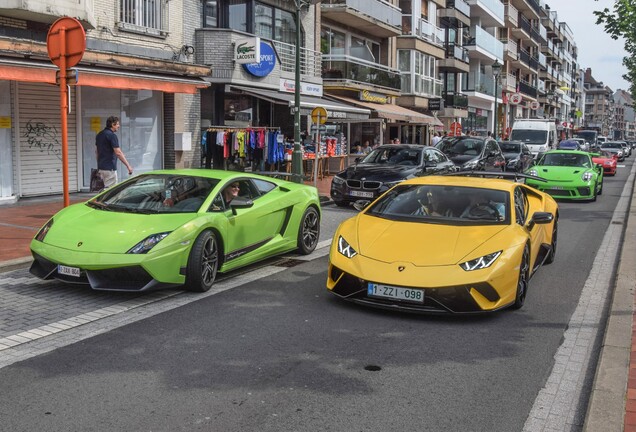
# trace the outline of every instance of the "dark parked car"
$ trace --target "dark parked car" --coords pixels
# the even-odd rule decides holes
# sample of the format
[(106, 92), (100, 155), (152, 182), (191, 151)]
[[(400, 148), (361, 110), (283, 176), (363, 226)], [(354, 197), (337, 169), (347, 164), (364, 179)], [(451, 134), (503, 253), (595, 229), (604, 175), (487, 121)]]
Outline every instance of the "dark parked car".
[(559, 150), (583, 150), (578, 141), (567, 139), (559, 142), (557, 146), (558, 151)]
[(390, 144), (379, 146), (367, 155), (356, 160), (356, 164), (337, 174), (333, 177), (331, 185), (331, 198), (337, 206), (346, 206), (360, 199), (370, 200), (374, 199), (396, 184), (404, 180), (419, 176), (433, 174), (439, 174), (456, 171), (455, 164), (436, 148), (409, 144)]
[(517, 172), (523, 172), (533, 164), (533, 155), (525, 144), (520, 141), (504, 141), (499, 143), (499, 146), (503, 154), (506, 161), (506, 171)]
[(472, 170), (479, 171), (504, 171), (506, 163), (504, 156), (498, 144), (494, 139), (482, 137), (466, 136), (461, 136), (457, 137), (446, 137), (435, 146), (450, 158), (461, 170), (466, 171)]

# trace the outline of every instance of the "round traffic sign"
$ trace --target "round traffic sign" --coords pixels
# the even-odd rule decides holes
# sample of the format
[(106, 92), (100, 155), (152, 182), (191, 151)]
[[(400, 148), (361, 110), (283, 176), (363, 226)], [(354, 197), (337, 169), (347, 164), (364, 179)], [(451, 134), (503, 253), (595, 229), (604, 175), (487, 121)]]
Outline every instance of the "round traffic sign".
[(62, 17), (54, 22), (47, 35), (47, 49), (49, 57), (56, 66), (61, 67), (61, 58), (66, 56), (66, 68), (75, 66), (81, 59), (85, 51), (86, 45), (86, 37), (84, 28), (78, 20), (70, 17)]
[(319, 124), (318, 123), (322, 124), (326, 123), (327, 117), (327, 112), (325, 108), (320, 106), (314, 108), (311, 113), (312, 122), (315, 124)]
[(509, 100), (511, 104), (516, 104), (514, 105), (521, 103), (523, 99), (523, 96), (519, 93), (513, 93), (512, 95), (511, 93)]
[(530, 104), (530, 108), (533, 110), (535, 110), (539, 109), (540, 105), (541, 104), (537, 101), (532, 101)]

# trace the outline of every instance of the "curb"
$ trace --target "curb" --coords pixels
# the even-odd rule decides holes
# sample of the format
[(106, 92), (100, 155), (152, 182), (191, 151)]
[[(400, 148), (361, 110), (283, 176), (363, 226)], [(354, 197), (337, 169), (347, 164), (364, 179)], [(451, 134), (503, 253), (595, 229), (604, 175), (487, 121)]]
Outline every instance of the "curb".
[(626, 213), (626, 227), (623, 233), (623, 245), (620, 253), (615, 284), (608, 317), (600, 350), (598, 363), (596, 369), (583, 427), (583, 432), (622, 431), (624, 425), (626, 409), (626, 395), (628, 391), (628, 384), (630, 365), (630, 356), (632, 348), (632, 331), (634, 308), (634, 280), (636, 280), (636, 269), (633, 264), (636, 260), (636, 243), (628, 241), (636, 235), (636, 221), (628, 216), (636, 211), (636, 203), (634, 199), (634, 177), (636, 170), (635, 163), (630, 174), (631, 180), (631, 196)]
[(30, 256), (0, 262), (0, 273), (6, 272), (19, 269), (28, 268), (31, 264), (34, 259)]

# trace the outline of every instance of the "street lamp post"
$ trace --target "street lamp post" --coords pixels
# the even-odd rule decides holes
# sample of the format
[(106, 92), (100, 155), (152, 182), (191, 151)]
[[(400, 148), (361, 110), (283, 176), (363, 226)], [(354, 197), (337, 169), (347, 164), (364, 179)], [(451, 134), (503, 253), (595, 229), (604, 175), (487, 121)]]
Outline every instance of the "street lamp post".
[(495, 98), (494, 103), (494, 130), (493, 135), (495, 139), (497, 139), (498, 133), (498, 95), (499, 89), (498, 91), (499, 77), (501, 72), (502, 66), (496, 59), (492, 66), (492, 71), (494, 79), (495, 88), (494, 95)]
[[(292, 154), (292, 180), (301, 184), (303, 179), (301, 140), (301, 135), (300, 124), (301, 120), (300, 109), (300, 89), (301, 85), (300, 62), (301, 36), (301, 24), (300, 13), (302, 8), (309, 5), (314, 4), (317, 0), (294, 0), (296, 9), (296, 36), (295, 59), (294, 113), (294, 146)], [(316, 155), (316, 163), (318, 156)]]

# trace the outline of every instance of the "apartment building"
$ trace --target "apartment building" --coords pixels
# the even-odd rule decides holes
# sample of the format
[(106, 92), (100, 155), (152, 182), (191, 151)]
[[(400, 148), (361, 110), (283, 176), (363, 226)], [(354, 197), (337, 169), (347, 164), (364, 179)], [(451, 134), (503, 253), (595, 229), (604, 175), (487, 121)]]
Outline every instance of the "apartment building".
[(614, 130), (614, 134), (613, 138), (623, 140), (632, 141), (636, 140), (635, 128), (634, 121), (635, 123), (634, 102), (630, 93), (622, 89), (619, 89), (614, 93), (613, 98), (615, 109)]
[(584, 124), (585, 128), (595, 129), (598, 130), (600, 135), (607, 136), (612, 136), (613, 129), (614, 115), (613, 91), (601, 81), (597, 81), (593, 76), (591, 68), (585, 70), (584, 84), (585, 92), (585, 111)]
[[(120, 144), (136, 173), (163, 167), (192, 165), (192, 157), (179, 149), (192, 147), (198, 138), (190, 132), (198, 129), (199, 90), (209, 85), (202, 79), (210, 69), (193, 63), (193, 47), (184, 31), (182, 20), (188, 0), (153, 3), (153, 8), (141, 0), (69, 1), (35, 0), (27, 2), (10, 0), (0, 3), (0, 92), (5, 95), (0, 105), (0, 200), (14, 201), (19, 197), (54, 194), (63, 192), (60, 90), (56, 83), (56, 68), (48, 57), (46, 40), (50, 25), (62, 16), (78, 17), (86, 32), (86, 49), (80, 62), (70, 73), (70, 111), (68, 115), (68, 185), (71, 192), (89, 189), (90, 168), (96, 167), (94, 142), (96, 134), (105, 127), (107, 116), (115, 115), (121, 118)], [(127, 178), (128, 172), (120, 169), (119, 178)]]
[(462, 83), (462, 91), (468, 98), (468, 114), (463, 128), (482, 135), (493, 131), (495, 124), (495, 100), (501, 107), (502, 101), (499, 84), (495, 92), (495, 78), (492, 71), (492, 66), (496, 61), (499, 65), (503, 65), (504, 44), (499, 40), (499, 29), (505, 27), (505, 10), (504, 3), (500, 0), (466, 0), (470, 8), (470, 27), (464, 30), (464, 47), (468, 49), (469, 59), (469, 73), (465, 74)]

